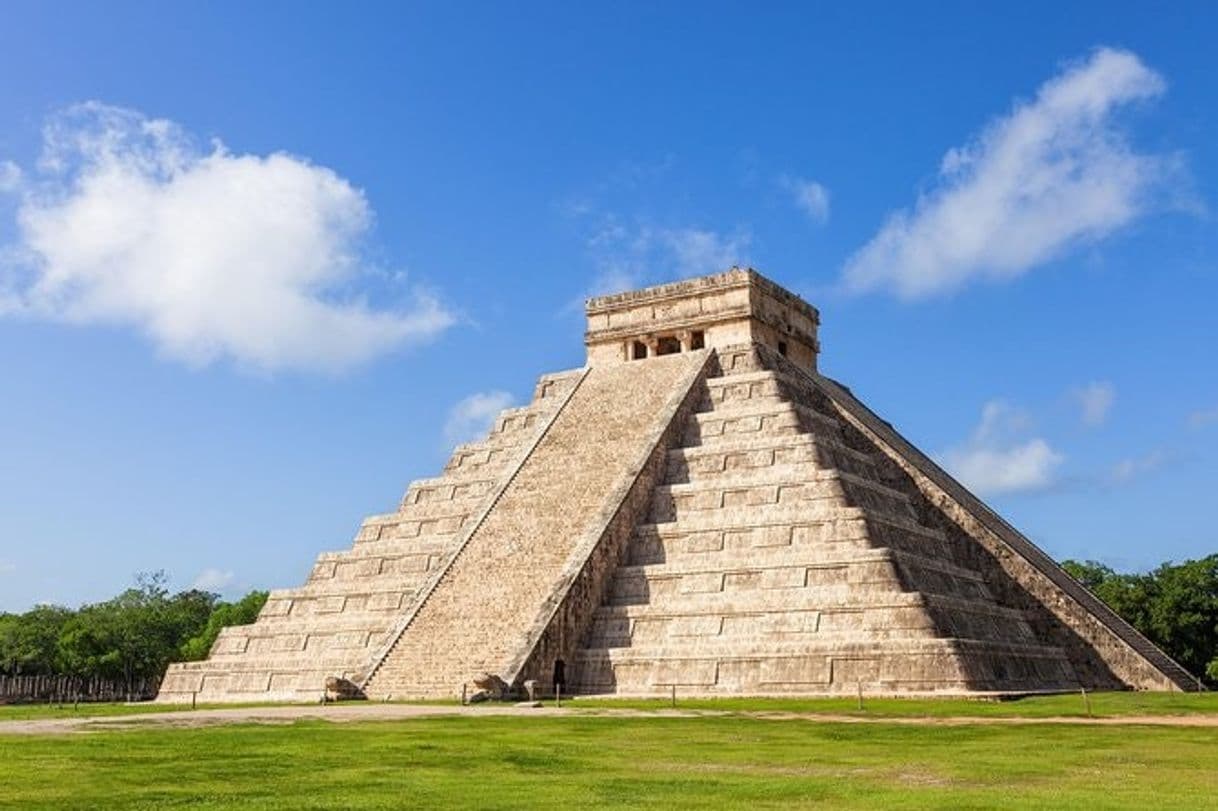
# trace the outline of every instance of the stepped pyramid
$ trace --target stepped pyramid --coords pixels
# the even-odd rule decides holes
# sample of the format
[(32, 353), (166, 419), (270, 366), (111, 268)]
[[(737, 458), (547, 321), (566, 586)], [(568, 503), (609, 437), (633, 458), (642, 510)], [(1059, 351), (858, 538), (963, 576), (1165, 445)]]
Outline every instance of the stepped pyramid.
[(750, 269), (726, 273), (587, 301), (587, 364), (581, 369), (542, 376), (530, 405), (503, 412), (484, 441), (457, 447), (441, 477), (413, 482), (395, 513), (366, 518), (348, 551), (322, 553), (303, 588), (273, 591), (255, 624), (224, 629), (206, 661), (171, 665), (158, 696), (164, 701), (318, 700), (331, 676), (344, 679), (353, 694), (375, 699), (454, 696), (485, 672), (518, 689), (529, 678), (548, 684), (556, 659), (565, 662), (569, 689), (582, 694), (648, 695), (679, 689), (682, 695), (1019, 693), (1090, 689), (1195, 690), (1189, 674), (1106, 607), (1037, 548), (837, 383), (817, 373), (817, 310)]

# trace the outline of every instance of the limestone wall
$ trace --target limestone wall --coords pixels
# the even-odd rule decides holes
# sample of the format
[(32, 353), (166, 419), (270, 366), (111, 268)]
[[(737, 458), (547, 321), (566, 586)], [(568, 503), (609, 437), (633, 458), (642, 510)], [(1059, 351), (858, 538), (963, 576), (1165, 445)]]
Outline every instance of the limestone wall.
[(661, 342), (665, 337), (678, 340), (685, 352), (695, 348), (693, 336), (696, 331), (704, 347), (714, 348), (760, 343), (785, 352), (793, 362), (808, 370), (816, 369), (818, 313), (812, 306), (751, 270), (735, 268), (728, 272), (589, 300), (587, 304), (588, 329), (585, 338), (590, 366), (634, 360), (633, 345), (642, 343), (649, 357), (661, 352)]

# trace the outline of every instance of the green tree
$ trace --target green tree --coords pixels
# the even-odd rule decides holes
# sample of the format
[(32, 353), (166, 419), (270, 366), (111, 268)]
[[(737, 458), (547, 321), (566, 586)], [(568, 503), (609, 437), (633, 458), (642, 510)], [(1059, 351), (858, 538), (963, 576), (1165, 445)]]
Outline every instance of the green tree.
[(1150, 573), (1145, 623), (1147, 635), (1193, 673), (1208, 675), (1209, 666), (1218, 656), (1218, 554), (1177, 564), (1165, 563)]
[(58, 669), (57, 644), (61, 630), (74, 614), (71, 610), (63, 607), (50, 605), (40, 605), (21, 615), (7, 614), (0, 620), (0, 672), (16, 675), (54, 674)]
[(197, 634), (187, 639), (182, 645), (180, 651), (180, 659), (186, 661), (205, 660), (221, 630), (228, 626), (249, 624), (255, 621), (267, 598), (268, 591), (252, 591), (235, 603), (221, 602), (216, 605), (203, 629)]
[(129, 687), (140, 679), (159, 676), (169, 661), (175, 657), (182, 640), (198, 633), (206, 624), (217, 599), (215, 595), (198, 591), (185, 591), (171, 597), (165, 587), (166, 578), (163, 572), (137, 575), (137, 585), (109, 601), (85, 606), (65, 626), (59, 640), (60, 660), (66, 672), (81, 676), (97, 676), (120, 679)]
[(1212, 683), (1218, 683), (1218, 554), (1181, 563), (1165, 563), (1147, 574), (1122, 574), (1094, 561), (1083, 562), (1065, 561), (1063, 567), (1124, 618), (1192, 673), (1201, 675)]

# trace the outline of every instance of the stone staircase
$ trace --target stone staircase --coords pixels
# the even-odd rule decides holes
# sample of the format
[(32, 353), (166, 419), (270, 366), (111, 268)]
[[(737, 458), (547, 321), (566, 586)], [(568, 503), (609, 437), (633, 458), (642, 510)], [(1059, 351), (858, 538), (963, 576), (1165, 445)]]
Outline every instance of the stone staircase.
[(595, 553), (676, 411), (709, 359), (707, 351), (652, 359), (645, 363), (592, 367), (488, 512), (444, 570), (437, 575), (362, 684), (368, 697), (390, 698), (453, 696), (483, 672), (500, 675), (509, 685), (516, 681), (563, 599), (565, 589)]
[(316, 701), (322, 695), (327, 676), (359, 677), (432, 575), (443, 567), (465, 531), (493, 499), (522, 461), (522, 456), (541, 435), (584, 373), (578, 371), (542, 376), (530, 405), (503, 411), (484, 440), (456, 447), (441, 477), (412, 482), (396, 512), (365, 518), (350, 550), (321, 553), (303, 587), (272, 591), (255, 624), (224, 628), (206, 661), (170, 665), (157, 699), (165, 702), (202, 701)]
[(701, 410), (688, 419), (682, 445), (669, 451), (666, 478), (654, 491), (646, 519), (637, 524), (626, 555), (572, 665), (576, 692), (645, 695), (677, 689), (683, 694), (799, 694), (865, 691), (891, 693), (1071, 689), (1077, 682), (1062, 650), (1039, 643), (1020, 610), (998, 604), (979, 571), (952, 560), (942, 531), (921, 524), (906, 494), (883, 483), (873, 454), (850, 445), (838, 417), (750, 346), (719, 353), (724, 375), (707, 381)]

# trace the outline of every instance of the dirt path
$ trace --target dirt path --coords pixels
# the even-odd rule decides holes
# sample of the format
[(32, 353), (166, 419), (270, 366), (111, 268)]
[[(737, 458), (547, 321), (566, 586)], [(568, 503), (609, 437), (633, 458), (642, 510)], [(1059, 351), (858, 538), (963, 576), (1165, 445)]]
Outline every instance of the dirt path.
[(1076, 725), (1133, 725), (1218, 728), (1218, 715), (1165, 716), (1125, 716), (1100, 718), (1066, 717), (1027, 718), (1021, 717), (875, 717), (827, 714), (766, 711), (662, 710), (657, 711), (603, 708), (559, 708), (549, 705), (540, 708), (505, 704), (487, 704), (474, 706), (389, 704), (356, 704), (307, 706), (302, 705), (183, 710), (126, 715), (0, 721), (0, 735), (41, 735), (158, 727), (192, 727), (236, 723), (288, 724), (300, 719), (318, 719), (341, 723), (446, 716), (519, 716), (544, 717), (566, 716), (655, 717), (709, 717), (729, 715), (767, 720), (796, 720), (837, 723), (873, 723), (950, 726), (979, 725), (1071, 724)]

